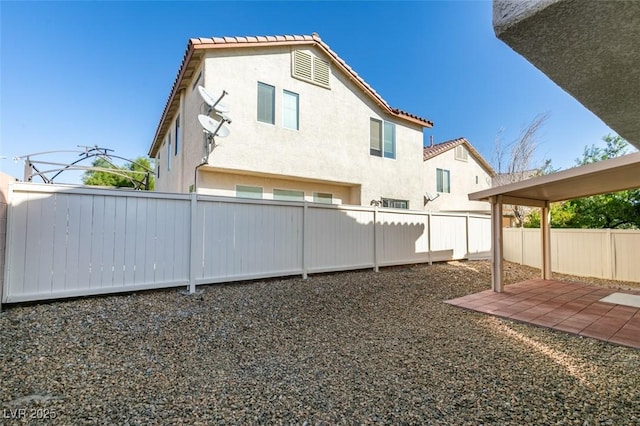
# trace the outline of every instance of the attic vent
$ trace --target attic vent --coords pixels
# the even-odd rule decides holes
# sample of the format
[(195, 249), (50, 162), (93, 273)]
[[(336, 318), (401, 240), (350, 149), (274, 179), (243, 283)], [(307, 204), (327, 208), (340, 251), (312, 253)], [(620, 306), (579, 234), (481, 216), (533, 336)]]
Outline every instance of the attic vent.
[(312, 57), (308, 54), (297, 50), (293, 52), (293, 76), (301, 79), (308, 80), (312, 80)]
[(463, 145), (459, 145), (455, 147), (455, 159), (457, 160), (464, 161), (468, 161), (468, 152)]
[(325, 87), (330, 89), (330, 66), (328, 62), (320, 58), (314, 56), (309, 53), (297, 50), (294, 50), (292, 56), (292, 76), (299, 79)]

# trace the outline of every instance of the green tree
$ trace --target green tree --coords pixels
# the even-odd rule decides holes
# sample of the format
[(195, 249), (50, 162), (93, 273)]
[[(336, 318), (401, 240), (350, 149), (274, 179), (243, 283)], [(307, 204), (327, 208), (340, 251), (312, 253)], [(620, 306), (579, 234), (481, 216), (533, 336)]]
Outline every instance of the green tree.
[(104, 170), (89, 170), (85, 171), (82, 180), (85, 185), (89, 185), (115, 187), (119, 188), (126, 187), (139, 187), (144, 189), (144, 180), (146, 176), (146, 172), (149, 172), (149, 190), (154, 190), (154, 177), (149, 159), (145, 157), (139, 157), (128, 163), (123, 166), (116, 165), (110, 161), (103, 157), (98, 157), (92, 162), (92, 167)]
[[(551, 206), (551, 227), (588, 228), (640, 228), (640, 189), (636, 189), (599, 195), (571, 200)], [(608, 135), (603, 138), (606, 146), (602, 147), (593, 145), (585, 147), (582, 158), (577, 158), (575, 163), (579, 166), (617, 157), (627, 154), (629, 150), (629, 144), (619, 136)], [(539, 211), (532, 211), (526, 221), (528, 227), (540, 227)]]

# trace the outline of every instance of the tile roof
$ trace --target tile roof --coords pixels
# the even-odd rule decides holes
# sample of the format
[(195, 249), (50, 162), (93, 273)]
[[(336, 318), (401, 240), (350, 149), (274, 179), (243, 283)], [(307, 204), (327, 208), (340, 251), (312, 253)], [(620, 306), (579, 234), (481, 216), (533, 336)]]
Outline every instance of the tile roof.
[(209, 49), (289, 45), (309, 45), (316, 46), (321, 50), (362, 90), (378, 105), (392, 115), (403, 120), (426, 127), (432, 127), (434, 123), (429, 120), (396, 108), (391, 108), (387, 102), (370, 86), (342, 59), (322, 41), (317, 32), (310, 35), (247, 36), (241, 37), (225, 37), (193, 38), (189, 41), (177, 75), (175, 79), (152, 143), (149, 153), (152, 156), (160, 145), (163, 137), (170, 124), (168, 120), (178, 108), (177, 93), (188, 84), (204, 56), (203, 51)]
[(426, 161), (452, 149), (459, 145), (464, 144), (467, 149), (476, 159), (489, 173), (492, 177), (496, 175), (495, 171), (492, 167), (473, 146), (465, 137), (461, 137), (459, 138), (447, 141), (423, 148), (423, 161)]

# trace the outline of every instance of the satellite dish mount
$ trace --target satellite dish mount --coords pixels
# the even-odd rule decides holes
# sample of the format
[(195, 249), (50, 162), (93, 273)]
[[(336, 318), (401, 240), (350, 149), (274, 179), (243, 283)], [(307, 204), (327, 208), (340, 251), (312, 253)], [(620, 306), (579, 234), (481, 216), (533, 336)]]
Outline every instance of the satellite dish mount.
[[(203, 162), (207, 162), (210, 155), (217, 145), (215, 141), (215, 137), (226, 137), (231, 133), (226, 124), (231, 124), (231, 118), (226, 114), (230, 112), (229, 106), (222, 102), (223, 98), (229, 94), (224, 89), (220, 95), (216, 97), (211, 95), (203, 86), (199, 85), (197, 90), (204, 102), (208, 107), (206, 114), (198, 114), (198, 120), (206, 135), (205, 157), (203, 158)], [(216, 114), (216, 118), (211, 116), (212, 112)]]

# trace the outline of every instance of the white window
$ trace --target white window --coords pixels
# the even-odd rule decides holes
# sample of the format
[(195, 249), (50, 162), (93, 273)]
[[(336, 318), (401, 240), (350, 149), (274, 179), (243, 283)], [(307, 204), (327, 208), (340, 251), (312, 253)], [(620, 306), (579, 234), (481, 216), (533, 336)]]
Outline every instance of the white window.
[(450, 193), (450, 170), (436, 169), (437, 192), (442, 193)]
[(283, 90), (283, 119), (283, 127), (288, 129), (299, 130), (299, 95), (293, 92)]
[(160, 178), (160, 171), (161, 167), (160, 158), (160, 150), (159, 150), (157, 155), (156, 162), (156, 174), (157, 178)]
[(322, 86), (330, 89), (330, 67), (329, 62), (315, 56), (310, 53), (298, 50), (292, 52), (292, 76), (296, 78)]
[(273, 199), (283, 201), (304, 201), (304, 191), (291, 190), (275, 189), (273, 191)]
[(263, 199), (263, 189), (260, 187), (240, 185), (236, 185), (236, 197), (242, 198)]
[(463, 145), (459, 145), (455, 147), (455, 159), (461, 161), (468, 161), (468, 152), (464, 146)]
[(258, 82), (257, 107), (257, 120), (264, 123), (275, 124), (275, 87), (273, 86)]
[(333, 203), (332, 194), (330, 193), (324, 193), (314, 192), (313, 197), (313, 202), (318, 203), (331, 204)]
[(383, 207), (400, 209), (407, 209), (409, 208), (409, 204), (408, 200), (400, 200), (396, 199), (382, 198), (382, 205)]
[(371, 118), (370, 121), (370, 155), (379, 156), (395, 159), (396, 153), (395, 124)]

